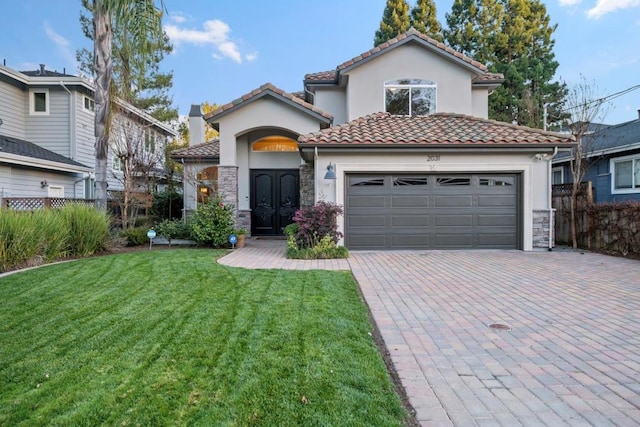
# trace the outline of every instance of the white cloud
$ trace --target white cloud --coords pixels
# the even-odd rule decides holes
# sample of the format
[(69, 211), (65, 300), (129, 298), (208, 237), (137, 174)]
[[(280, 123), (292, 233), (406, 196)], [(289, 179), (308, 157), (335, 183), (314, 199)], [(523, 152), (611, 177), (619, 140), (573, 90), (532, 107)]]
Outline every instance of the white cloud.
[(619, 9), (624, 9), (636, 7), (640, 7), (640, 0), (598, 0), (595, 6), (587, 11), (587, 16), (592, 19), (597, 19), (607, 14), (615, 11)]
[(171, 12), (169, 15), (169, 19), (174, 22), (179, 24), (183, 23), (187, 21), (188, 17), (181, 12)]
[(258, 57), (258, 53), (254, 51), (254, 52), (249, 53), (245, 54), (245, 60), (248, 60), (246, 61), (251, 62), (257, 59)]
[[(186, 43), (198, 45), (211, 45), (215, 47), (217, 51), (212, 54), (215, 59), (223, 57), (228, 58), (239, 64), (243, 62), (243, 57), (237, 43), (230, 39), (229, 35), (231, 31), (229, 25), (222, 21), (217, 20), (209, 20), (204, 23), (202, 30), (181, 28), (176, 25), (167, 25), (164, 27), (165, 31), (175, 45)], [(245, 57), (248, 61), (250, 56), (257, 57), (257, 52), (253, 54), (247, 54)]]
[(58, 48), (60, 52), (63, 56), (67, 64), (77, 68), (77, 63), (73, 49), (71, 47), (70, 42), (66, 38), (59, 34), (45, 21), (44, 24), (44, 29), (47, 36)]
[(559, 0), (559, 5), (562, 6), (574, 6), (581, 3), (582, 0)]

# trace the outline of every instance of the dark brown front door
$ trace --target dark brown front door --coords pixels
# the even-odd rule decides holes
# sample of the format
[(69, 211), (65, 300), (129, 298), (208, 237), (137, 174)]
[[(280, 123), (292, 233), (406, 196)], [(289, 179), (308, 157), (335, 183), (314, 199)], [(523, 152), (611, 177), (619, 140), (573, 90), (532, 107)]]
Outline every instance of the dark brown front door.
[(299, 171), (295, 169), (288, 169), (284, 170), (251, 170), (251, 199), (250, 203), (252, 212), (251, 235), (259, 236), (282, 235), (284, 227), (293, 222), (292, 218), (295, 212), (299, 207)]

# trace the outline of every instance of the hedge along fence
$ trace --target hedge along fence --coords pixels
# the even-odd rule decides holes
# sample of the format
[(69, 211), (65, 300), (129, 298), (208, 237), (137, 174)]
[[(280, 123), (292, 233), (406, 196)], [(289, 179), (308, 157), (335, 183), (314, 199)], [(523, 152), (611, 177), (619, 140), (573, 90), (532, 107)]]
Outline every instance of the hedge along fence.
[(59, 209), (43, 210), (36, 210), (32, 212), (21, 212), (8, 209), (0, 208), (0, 273), (16, 267), (37, 265), (66, 257), (87, 256), (105, 248), (109, 237), (110, 218), (106, 213), (89, 206), (71, 204)]
[(640, 256), (640, 202), (633, 201), (613, 203), (601, 203), (590, 205), (587, 209), (588, 227), (585, 231), (588, 248), (624, 255)]

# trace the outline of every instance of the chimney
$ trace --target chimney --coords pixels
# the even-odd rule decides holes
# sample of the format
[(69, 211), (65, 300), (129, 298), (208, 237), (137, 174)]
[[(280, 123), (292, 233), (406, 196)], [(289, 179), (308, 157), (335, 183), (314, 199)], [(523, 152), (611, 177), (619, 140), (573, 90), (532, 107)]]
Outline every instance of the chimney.
[(45, 64), (39, 64), (40, 66), (40, 75), (44, 76), (46, 72), (45, 69)]
[(203, 115), (200, 104), (192, 104), (191, 109), (189, 113), (189, 131), (190, 135), (189, 142), (189, 146), (192, 146), (206, 142), (205, 139), (205, 122), (203, 118)]

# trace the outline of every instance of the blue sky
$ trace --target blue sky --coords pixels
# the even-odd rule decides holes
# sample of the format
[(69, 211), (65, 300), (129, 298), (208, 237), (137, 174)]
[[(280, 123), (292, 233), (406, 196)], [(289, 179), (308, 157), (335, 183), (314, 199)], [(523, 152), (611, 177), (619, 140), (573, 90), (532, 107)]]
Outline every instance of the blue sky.
[[(269, 81), (287, 92), (302, 90), (302, 79), (306, 73), (328, 70), (372, 47), (374, 33), (380, 21), (386, 0), (327, 0), (315, 2), (295, 0), (245, 1), (213, 0), (164, 0), (168, 11), (163, 23), (175, 46), (175, 52), (163, 62), (163, 68), (174, 71), (173, 99), (181, 114), (188, 114), (190, 104), (206, 101), (224, 104)], [(588, 81), (595, 81), (599, 95), (615, 93), (640, 84), (640, 0), (553, 0), (545, 3), (552, 22), (557, 24), (555, 54), (560, 65), (557, 75), (571, 86), (578, 82), (582, 73)], [(50, 69), (75, 73), (77, 68), (74, 52), (79, 47), (90, 47), (79, 26), (80, 0), (3, 0), (3, 30), (0, 39), (0, 60), (5, 60), (7, 66), (18, 70), (35, 69), (43, 62)], [(612, 124), (637, 119), (640, 106), (640, 89), (615, 99), (604, 121)], [(445, 13), (450, 12), (453, 0), (435, 0), (440, 21), (445, 26)]]

